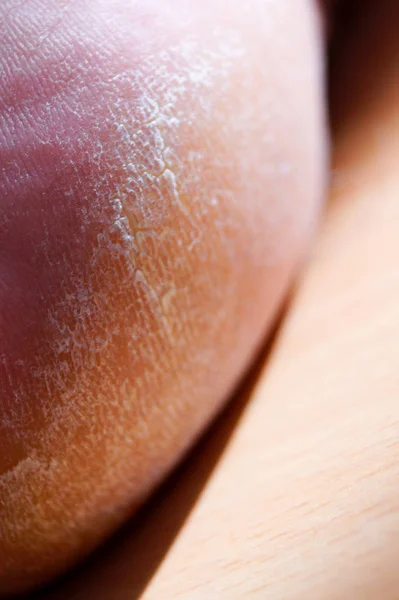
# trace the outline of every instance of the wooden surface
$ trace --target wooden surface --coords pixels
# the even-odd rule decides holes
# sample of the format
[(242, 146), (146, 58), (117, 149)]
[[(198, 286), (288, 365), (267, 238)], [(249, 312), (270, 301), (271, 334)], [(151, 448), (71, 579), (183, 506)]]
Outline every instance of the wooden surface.
[(387, 2), (364, 13), (361, 30), (342, 52), (340, 82), (336, 103), (336, 124), (332, 192), (326, 218), (309, 266), (278, 339), (254, 383), (232, 407), (193, 457), (145, 512), (137, 525), (92, 567), (84, 570), (84, 579), (72, 580), (63, 593), (51, 591), (51, 598), (83, 598), (167, 600), (239, 600), (394, 600), (399, 598), (399, 233), (399, 41), (395, 39), (399, 12), (399, 2)]

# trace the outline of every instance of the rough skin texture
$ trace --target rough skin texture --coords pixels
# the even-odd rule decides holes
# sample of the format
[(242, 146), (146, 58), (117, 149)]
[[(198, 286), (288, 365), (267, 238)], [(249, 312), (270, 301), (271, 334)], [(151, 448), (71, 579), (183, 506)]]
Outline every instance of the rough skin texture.
[(324, 178), (325, 153), (319, 23), (314, 4), (307, 1), (273, 0), (228, 1), (142, 0), (2, 0), (0, 7), (0, 433), (0, 595), (47, 581), (87, 553), (129, 515), (185, 450), (228, 395), (249, 362), (272, 317), (314, 227)]

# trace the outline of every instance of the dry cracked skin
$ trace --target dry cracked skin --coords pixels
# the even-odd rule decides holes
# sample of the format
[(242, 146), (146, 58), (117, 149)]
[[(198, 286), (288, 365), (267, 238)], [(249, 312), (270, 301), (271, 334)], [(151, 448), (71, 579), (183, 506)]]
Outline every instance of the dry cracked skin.
[(128, 517), (176, 462), (226, 400), (253, 357), (306, 250), (318, 217), (326, 171), (322, 38), (319, 11), (311, 0), (217, 0), (0, 0), (0, 450), (0, 595), (42, 584), (80, 560)]

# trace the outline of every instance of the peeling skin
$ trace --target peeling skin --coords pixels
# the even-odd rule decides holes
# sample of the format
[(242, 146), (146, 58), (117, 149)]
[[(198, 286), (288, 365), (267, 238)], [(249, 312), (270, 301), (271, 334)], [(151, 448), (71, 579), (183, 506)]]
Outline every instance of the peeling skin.
[[(167, 1), (51, 0), (3, 0), (0, 5), (0, 405), (0, 594), (48, 579), (85, 554), (132, 512), (187, 447), (223, 401), (247, 365), (272, 316), (314, 224), (324, 173), (324, 146), (317, 19), (309, 1), (253, 0), (247, 3)], [(299, 50), (303, 59), (296, 75), (288, 77), (280, 62), (295, 58)], [(282, 33), (288, 21), (292, 30), (289, 43)], [(296, 100), (284, 106), (280, 96)]]

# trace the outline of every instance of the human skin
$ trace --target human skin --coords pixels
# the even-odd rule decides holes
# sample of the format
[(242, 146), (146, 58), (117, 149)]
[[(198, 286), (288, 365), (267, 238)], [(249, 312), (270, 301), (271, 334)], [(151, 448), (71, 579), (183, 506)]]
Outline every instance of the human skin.
[(222, 600), (397, 600), (399, 587), (399, 449), (398, 362), (399, 346), (398, 207), (399, 179), (397, 161), (399, 154), (399, 42), (397, 31), (399, 4), (394, 0), (363, 4), (355, 27), (343, 37), (332, 84), (334, 136), (333, 173), (329, 208), (309, 265), (276, 342), (236, 406), (223, 419), (180, 474), (132, 529), (62, 590), (57, 590), (42, 598), (53, 600), (98, 598), (120, 600), (140, 598), (147, 600), (216, 598)]
[(4, 595), (46, 582), (89, 552), (133, 511), (186, 450), (225, 401), (251, 361), (310, 242), (319, 211), (326, 171), (326, 139), (324, 122), (322, 37), (318, 7), (308, 0), (252, 0), (248, 3), (217, 1), (30, 0), (0, 2), (0, 309), (0, 594)]

